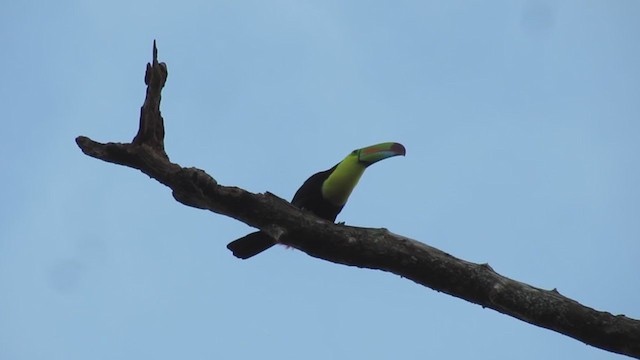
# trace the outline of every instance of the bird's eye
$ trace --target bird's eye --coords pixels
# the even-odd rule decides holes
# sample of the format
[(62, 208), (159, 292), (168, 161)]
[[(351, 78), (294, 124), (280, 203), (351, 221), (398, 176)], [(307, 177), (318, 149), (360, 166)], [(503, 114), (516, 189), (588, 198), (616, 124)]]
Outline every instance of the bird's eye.
[(357, 155), (358, 151), (359, 150), (353, 150), (351, 154), (353, 155)]

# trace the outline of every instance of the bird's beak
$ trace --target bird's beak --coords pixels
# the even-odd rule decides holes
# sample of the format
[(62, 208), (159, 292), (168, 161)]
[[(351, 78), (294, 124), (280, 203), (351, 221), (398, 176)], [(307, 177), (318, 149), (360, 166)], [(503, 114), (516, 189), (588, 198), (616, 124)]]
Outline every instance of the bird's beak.
[(398, 143), (390, 142), (373, 145), (357, 150), (359, 162), (363, 163), (367, 166), (384, 159), (396, 156), (402, 155), (402, 156), (406, 155), (406, 149), (402, 144)]

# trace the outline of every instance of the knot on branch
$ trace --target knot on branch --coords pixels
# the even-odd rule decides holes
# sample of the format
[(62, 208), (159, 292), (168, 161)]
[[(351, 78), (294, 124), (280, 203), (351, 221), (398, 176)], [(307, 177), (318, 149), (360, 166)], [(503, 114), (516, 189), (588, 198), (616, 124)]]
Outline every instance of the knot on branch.
[(201, 209), (207, 209), (211, 208), (209, 202), (215, 194), (215, 190), (218, 184), (216, 180), (204, 171), (193, 166), (192, 168), (183, 168), (177, 173), (176, 183), (178, 186), (174, 187), (173, 196), (179, 202), (189, 206)]

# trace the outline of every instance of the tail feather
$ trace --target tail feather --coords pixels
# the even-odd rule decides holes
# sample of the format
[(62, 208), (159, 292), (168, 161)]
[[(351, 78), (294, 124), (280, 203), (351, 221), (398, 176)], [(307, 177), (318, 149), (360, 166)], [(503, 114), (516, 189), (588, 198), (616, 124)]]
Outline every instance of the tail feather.
[(247, 259), (264, 251), (275, 245), (276, 242), (270, 237), (266, 233), (258, 231), (258, 232), (251, 233), (243, 237), (233, 241), (227, 245), (227, 248), (233, 252), (233, 255), (241, 259)]

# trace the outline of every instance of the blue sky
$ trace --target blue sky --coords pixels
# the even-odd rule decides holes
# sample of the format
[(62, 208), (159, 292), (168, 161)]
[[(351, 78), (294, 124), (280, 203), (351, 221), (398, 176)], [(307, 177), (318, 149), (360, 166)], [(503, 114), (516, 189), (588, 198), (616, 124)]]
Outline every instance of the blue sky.
[(561, 293), (597, 309), (639, 318), (640, 192), (640, 4), (636, 1), (411, 1), (399, 2), (331, 1), (60, 2), (5, 1), (0, 12), (0, 96), (2, 120), (0, 210), (0, 359), (212, 359), (216, 358), (343, 359), (440, 358), (463, 359), (611, 359), (614, 355), (386, 273), (326, 263), (291, 249), (275, 248), (249, 261), (236, 260), (224, 245), (252, 229), (226, 217), (186, 207), (174, 201), (168, 189), (137, 171), (83, 156), (73, 139), (83, 134), (99, 141), (130, 141), (135, 134), (145, 89), (143, 79), (153, 39), (158, 41), (160, 60), (168, 63), (169, 77), (163, 96), (167, 151), (173, 162), (204, 169), (221, 183), (289, 198), (309, 175), (334, 165), (352, 149), (384, 141), (399, 141), (407, 147), (407, 156), (379, 163), (368, 170), (338, 220), (357, 226), (385, 227), (473, 262), (488, 262), (500, 274), (546, 289), (557, 288)]

